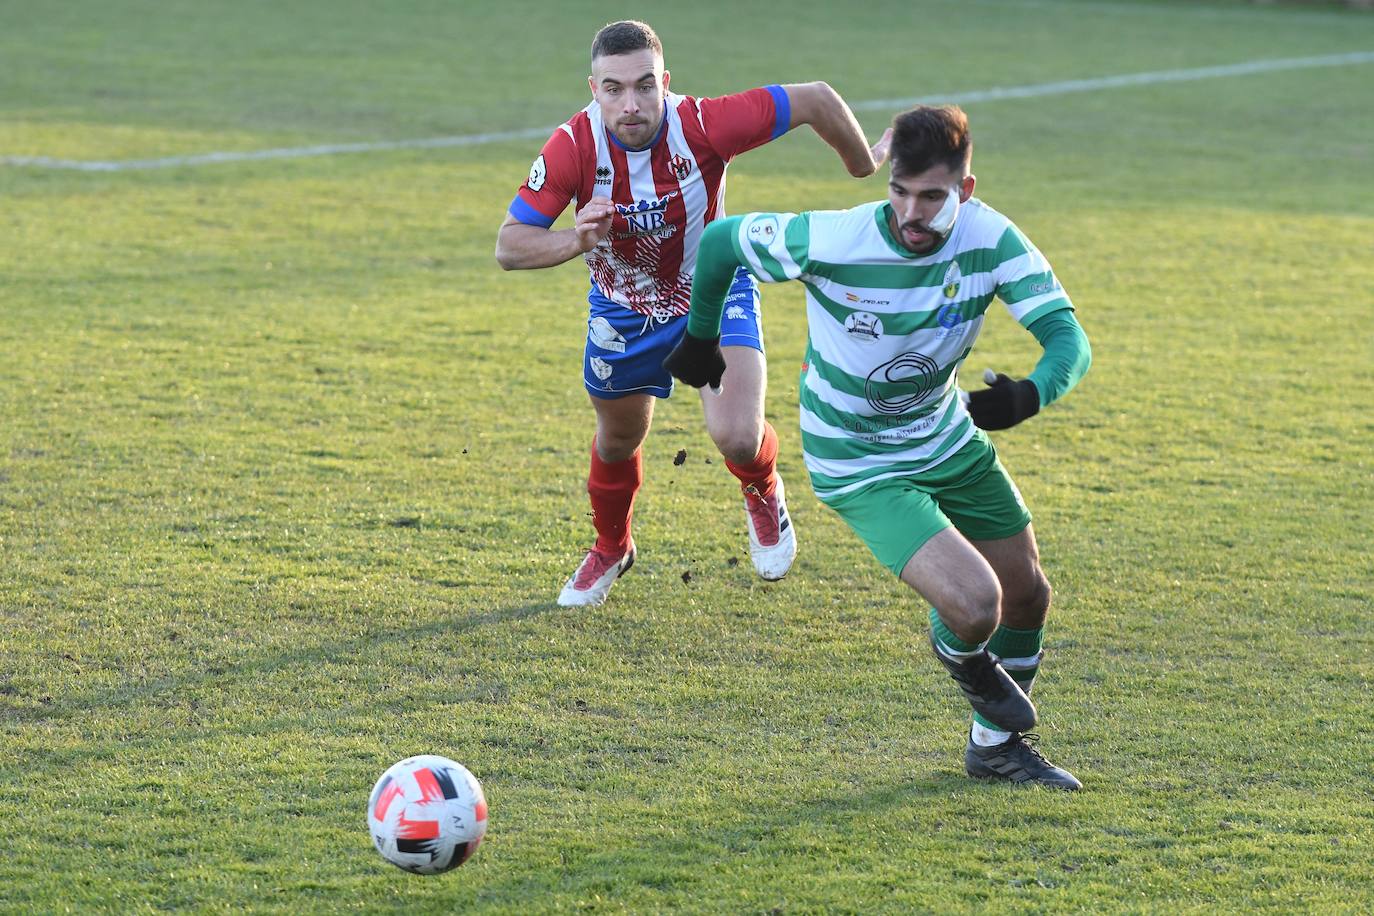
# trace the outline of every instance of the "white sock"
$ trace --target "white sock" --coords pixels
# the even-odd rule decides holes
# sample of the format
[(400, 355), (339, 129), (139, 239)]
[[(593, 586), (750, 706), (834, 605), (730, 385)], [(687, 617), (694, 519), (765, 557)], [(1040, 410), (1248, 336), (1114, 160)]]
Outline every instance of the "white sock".
[(978, 644), (971, 650), (958, 650), (951, 647), (937, 636), (935, 640), (937, 651), (949, 659), (958, 663), (962, 663), (968, 659), (980, 654), (986, 647), (987, 641)]
[(1012, 733), (988, 728), (975, 721), (972, 723), (971, 740), (975, 745), (983, 747), (998, 745), (1010, 740)]

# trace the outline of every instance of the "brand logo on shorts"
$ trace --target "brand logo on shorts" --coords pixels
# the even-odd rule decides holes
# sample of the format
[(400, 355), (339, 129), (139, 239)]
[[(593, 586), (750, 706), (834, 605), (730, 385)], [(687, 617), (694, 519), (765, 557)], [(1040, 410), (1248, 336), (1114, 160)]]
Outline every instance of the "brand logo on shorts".
[(612, 366), (604, 360), (594, 356), (589, 359), (590, 366), (593, 373), (599, 380), (606, 381), (612, 374)]
[(737, 305), (728, 307), (725, 312), (725, 318), (735, 320), (742, 320), (747, 318), (747, 313), (743, 307)]
[(598, 316), (592, 319), (589, 325), (588, 337), (590, 342), (603, 350), (624, 353), (626, 348), (626, 340), (610, 323), (606, 318)]
[(940, 368), (937, 362), (924, 354), (912, 351), (904, 353), (877, 367), (869, 374), (865, 382), (865, 397), (869, 404), (878, 412), (891, 415), (904, 413), (914, 407), (936, 387)]
[(873, 343), (883, 336), (883, 327), (881, 319), (872, 313), (857, 311), (847, 316), (845, 320), (845, 329), (851, 337), (864, 343)]

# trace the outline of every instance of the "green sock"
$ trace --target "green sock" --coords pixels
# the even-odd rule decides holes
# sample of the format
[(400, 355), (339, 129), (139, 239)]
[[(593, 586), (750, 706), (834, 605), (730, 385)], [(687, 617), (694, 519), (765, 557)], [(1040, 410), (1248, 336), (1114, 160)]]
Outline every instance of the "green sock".
[(944, 623), (936, 609), (932, 608), (929, 616), (931, 629), (936, 640), (952, 651), (953, 654), (966, 655), (977, 652), (985, 644), (975, 643), (969, 643), (961, 639)]
[[(1001, 659), (1001, 665), (1028, 696), (1031, 692), (1043, 655), (1043, 627), (1029, 630), (1011, 628), (1001, 624), (987, 643), (987, 650)], [(995, 729), (999, 727), (974, 712), (973, 720), (986, 728)]]

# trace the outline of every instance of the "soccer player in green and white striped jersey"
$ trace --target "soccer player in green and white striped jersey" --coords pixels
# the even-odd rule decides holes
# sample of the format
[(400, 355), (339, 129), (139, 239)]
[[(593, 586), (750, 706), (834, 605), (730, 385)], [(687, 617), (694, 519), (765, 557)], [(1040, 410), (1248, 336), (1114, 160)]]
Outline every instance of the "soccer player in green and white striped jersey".
[[(1031, 517), (984, 430), (1009, 428), (1070, 391), (1090, 365), (1090, 347), (1069, 299), (1043, 255), (1009, 219), (975, 199), (967, 118), (959, 108), (922, 106), (897, 115), (887, 138), (891, 167), (887, 199), (840, 211), (750, 214), (712, 222), (701, 239), (687, 332), (664, 365), (688, 385), (720, 385), (724, 368), (717, 344), (723, 299), (738, 265), (766, 283), (800, 279), (806, 290), (809, 339), (800, 388), (802, 443), (816, 496), (839, 513), (885, 565), (930, 603), (931, 645), (975, 709), (964, 765), (971, 776), (1078, 789), (1081, 782), (1043, 757), (1026, 734), (1038, 717), (1028, 696), (1043, 656), (1043, 630), (1052, 592), (1039, 562)], [(1045, 349), (1029, 377), (1018, 380), (988, 372), (985, 388), (963, 395), (957, 376), (996, 297)]]

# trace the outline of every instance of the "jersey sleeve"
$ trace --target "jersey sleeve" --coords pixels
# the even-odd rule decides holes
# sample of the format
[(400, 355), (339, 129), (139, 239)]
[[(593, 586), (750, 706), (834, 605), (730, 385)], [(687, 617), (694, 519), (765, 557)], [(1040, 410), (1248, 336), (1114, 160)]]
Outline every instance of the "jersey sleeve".
[(741, 264), (761, 282), (782, 282), (799, 279), (810, 272), (810, 213), (749, 213), (741, 218), (732, 240)]
[(1036, 387), (1042, 407), (1053, 403), (1073, 388), (1089, 369), (1091, 362), (1091, 348), (1086, 334), (1070, 309), (1058, 309), (1044, 315), (1030, 324), (1029, 329), (1045, 351), (1028, 378)]
[(1039, 318), (1059, 309), (1072, 309), (1073, 305), (1044, 256), (1018, 228), (1008, 223), (996, 246), (995, 292), (1015, 319), (1027, 328)]
[(579, 178), (577, 150), (573, 139), (564, 127), (559, 127), (547, 141), (532, 165), (528, 177), (518, 190), (509, 208), (510, 213), (518, 222), (545, 228), (550, 227), (576, 195)]
[(802, 277), (808, 264), (809, 216), (784, 213), (753, 213), (716, 220), (706, 226), (701, 238), (693, 280), (687, 332), (698, 338), (707, 339), (718, 336), (724, 301), (738, 268), (742, 266), (757, 278), (765, 282), (781, 282)]
[(699, 100), (698, 109), (703, 129), (712, 148), (725, 160), (762, 145), (781, 136), (790, 129), (791, 113), (790, 100), (785, 89), (779, 85), (769, 85), (741, 93)]

